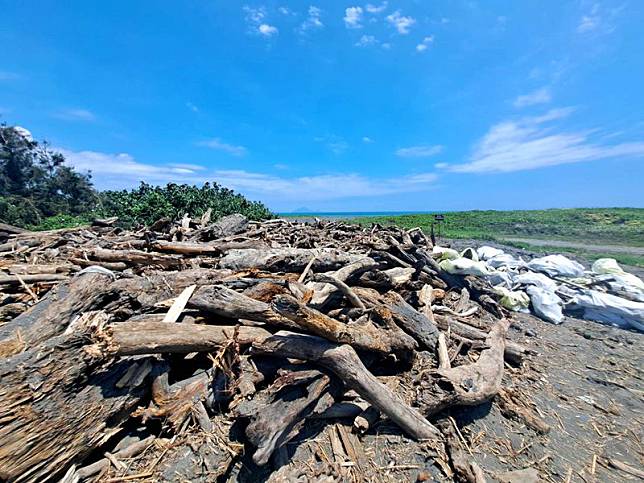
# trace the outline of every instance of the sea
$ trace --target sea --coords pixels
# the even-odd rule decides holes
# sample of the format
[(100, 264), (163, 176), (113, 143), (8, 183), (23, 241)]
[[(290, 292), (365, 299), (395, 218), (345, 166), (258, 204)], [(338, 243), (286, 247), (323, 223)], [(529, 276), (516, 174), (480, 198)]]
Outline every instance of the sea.
[(302, 218), (337, 218), (341, 219), (361, 217), (382, 216), (396, 216), (405, 215), (428, 214), (432, 214), (431, 212), (425, 211), (391, 211), (369, 212), (360, 211), (348, 212), (301, 212), (282, 212), (277, 214), (280, 216)]

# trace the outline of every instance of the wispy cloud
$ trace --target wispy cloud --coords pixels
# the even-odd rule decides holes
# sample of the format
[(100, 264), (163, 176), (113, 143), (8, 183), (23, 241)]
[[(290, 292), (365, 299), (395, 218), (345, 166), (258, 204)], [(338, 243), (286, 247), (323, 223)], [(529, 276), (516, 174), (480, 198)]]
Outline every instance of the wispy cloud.
[(582, 16), (577, 28), (577, 33), (584, 33), (589, 32), (595, 30), (600, 26), (601, 22), (601, 18), (599, 14), (599, 4), (594, 4), (591, 10), (588, 14)]
[(494, 172), (508, 172), (533, 169), (564, 164), (615, 158), (644, 158), (644, 142), (629, 142), (610, 144), (597, 140), (593, 142), (590, 137), (594, 131), (570, 132), (557, 132), (548, 123), (564, 118), (574, 111), (570, 108), (550, 110), (544, 115), (504, 121), (494, 125), (490, 129), (476, 146), (468, 163), (446, 166), (450, 171), (475, 173)]
[(435, 36), (432, 35), (424, 37), (424, 38), (421, 43), (419, 43), (416, 47), (417, 52), (422, 52), (428, 49), (429, 45), (434, 42), (434, 37)]
[(443, 150), (443, 146), (439, 145), (419, 145), (408, 147), (400, 148), (394, 153), (400, 157), (429, 157), (441, 153)]
[(291, 16), (295, 16), (296, 14), (296, 13), (292, 11), (292, 10), (285, 6), (280, 6), (278, 9), (278, 10), (282, 15)]
[(186, 107), (192, 111), (193, 112), (199, 112), (199, 108), (194, 104), (191, 102), (186, 102)]
[(401, 15), (400, 11), (396, 9), (396, 11), (386, 17), (387, 22), (397, 29), (399, 34), (404, 35), (408, 34), (410, 32), (410, 28), (417, 22), (413, 17), (409, 16), (405, 16)]
[(365, 10), (370, 13), (375, 14), (380, 13), (387, 9), (388, 5), (388, 1), (384, 1), (379, 5), (368, 4), (365, 6)]
[(374, 142), (375, 141), (371, 138), (367, 136), (363, 136), (365, 137), (362, 137), (362, 141), (365, 143), (369, 144)]
[(360, 38), (354, 45), (358, 47), (367, 47), (369, 46), (376, 45), (379, 43), (377, 39), (372, 35), (362, 35)]
[(519, 108), (540, 104), (549, 103), (551, 100), (551, 94), (549, 89), (544, 87), (525, 95), (521, 95), (516, 98), (513, 103), (514, 107)]
[(253, 35), (257, 35), (269, 38), (279, 33), (278, 28), (272, 25), (267, 22), (267, 12), (265, 7), (250, 7), (246, 5), (242, 8), (245, 14), (245, 20), (247, 24), (249, 33)]
[(96, 120), (96, 116), (91, 111), (84, 109), (63, 109), (65, 110), (58, 111), (52, 114), (55, 118), (68, 121), (78, 121), (91, 122)]
[(324, 28), (324, 24), (321, 19), (322, 11), (319, 7), (315, 6), (309, 6), (308, 13), (308, 17), (302, 23), (299, 28), (300, 33), (305, 33), (311, 30), (316, 30)]
[(349, 7), (345, 9), (345, 15), (343, 19), (346, 27), (351, 29), (355, 29), (362, 28), (362, 19), (363, 9), (358, 6), (353, 7)]
[(206, 147), (217, 150), (223, 151), (235, 156), (242, 156), (246, 154), (247, 150), (244, 146), (234, 145), (229, 144), (224, 142), (219, 138), (214, 138), (209, 140), (203, 141), (197, 143), (198, 146)]
[(82, 171), (90, 171), (96, 175), (95, 179), (102, 184), (101, 188), (120, 188), (136, 186), (140, 181), (156, 184), (171, 182), (200, 184), (206, 181), (214, 181), (254, 198), (269, 200), (307, 201), (378, 196), (389, 194), (424, 191), (432, 188), (437, 178), (437, 174), (425, 172), (384, 179), (368, 177), (357, 173), (338, 173), (296, 177), (290, 177), (240, 170), (207, 170), (198, 165), (155, 165), (138, 162), (130, 155), (125, 153), (114, 154), (91, 151), (75, 151), (64, 149), (56, 149), (62, 153), (70, 164)]

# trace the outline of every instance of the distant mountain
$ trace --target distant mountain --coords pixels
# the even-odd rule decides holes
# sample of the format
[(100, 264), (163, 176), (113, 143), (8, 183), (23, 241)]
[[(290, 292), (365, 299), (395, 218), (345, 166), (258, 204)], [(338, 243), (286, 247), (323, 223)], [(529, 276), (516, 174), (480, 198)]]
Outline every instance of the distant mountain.
[(307, 207), (300, 207), (292, 211), (292, 213), (312, 213), (313, 211), (313, 210)]

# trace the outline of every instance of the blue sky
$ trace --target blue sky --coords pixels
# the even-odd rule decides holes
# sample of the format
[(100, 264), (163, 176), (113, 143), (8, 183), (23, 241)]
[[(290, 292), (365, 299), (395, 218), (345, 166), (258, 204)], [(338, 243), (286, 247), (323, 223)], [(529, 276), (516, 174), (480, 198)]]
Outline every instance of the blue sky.
[(106, 2), (41, 0), (37, 3), (0, 0), (0, 114), (5, 122), (27, 127), (37, 139), (46, 139), (81, 170), (91, 169), (98, 188), (132, 187), (142, 179), (152, 183), (217, 181), (283, 212), (305, 207), (317, 211), (505, 209), (586, 206), (644, 206), (644, 1), (394, 1), (374, 3), (269, 1), (244, 3), (229, 0)]

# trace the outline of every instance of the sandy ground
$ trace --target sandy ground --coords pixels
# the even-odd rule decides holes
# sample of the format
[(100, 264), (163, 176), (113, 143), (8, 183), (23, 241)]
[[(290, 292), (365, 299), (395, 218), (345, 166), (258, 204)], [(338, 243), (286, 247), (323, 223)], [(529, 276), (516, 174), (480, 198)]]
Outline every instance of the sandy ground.
[(614, 245), (594, 244), (548, 239), (518, 238), (504, 238), (504, 240), (511, 242), (518, 242), (530, 244), (535, 246), (571, 248), (575, 248), (582, 249), (586, 251), (609, 253), (621, 253), (633, 255), (644, 256), (644, 247), (640, 247), (620, 245)]

